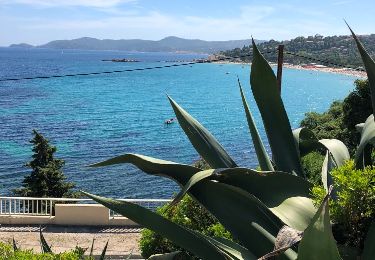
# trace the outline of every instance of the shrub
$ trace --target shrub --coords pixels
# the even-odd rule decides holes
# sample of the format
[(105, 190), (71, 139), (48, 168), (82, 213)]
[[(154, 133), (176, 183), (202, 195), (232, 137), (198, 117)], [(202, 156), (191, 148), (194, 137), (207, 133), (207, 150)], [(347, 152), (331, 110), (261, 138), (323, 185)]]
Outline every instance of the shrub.
[[(177, 206), (167, 210), (167, 205), (159, 208), (157, 212), (166, 218), (174, 222), (189, 228), (203, 233), (209, 236), (231, 239), (231, 235), (206, 209), (201, 206), (194, 200), (190, 196), (186, 195)], [(183, 249), (177, 246), (167, 239), (164, 238), (158, 234), (148, 229), (143, 229), (141, 233), (141, 238), (139, 244), (143, 257), (147, 258), (152, 255), (177, 251), (184, 251)]]
[[(334, 231), (335, 237), (339, 243), (362, 249), (366, 234), (372, 221), (375, 220), (375, 168), (369, 166), (363, 169), (355, 169), (355, 165), (354, 161), (350, 160), (344, 166), (332, 170), (331, 174), (333, 179), (334, 186), (337, 191), (337, 199), (330, 202), (330, 212), (331, 218), (335, 225)], [(320, 204), (327, 191), (320, 185), (315, 185), (312, 190), (315, 203)]]
[[(232, 239), (231, 235), (209, 212), (189, 196), (185, 195), (178, 205), (168, 210), (166, 205), (157, 209), (158, 213), (174, 222), (212, 237), (221, 237), (229, 239)], [(141, 233), (141, 238), (139, 243), (142, 254), (143, 257), (147, 258), (155, 254), (159, 254), (171, 252), (179, 250), (183, 251), (185, 250), (177, 246), (167, 239), (164, 238), (158, 234), (148, 229), (143, 229)], [(209, 169), (209, 165), (201, 158), (194, 163), (194, 166), (203, 170)]]
[(360, 139), (360, 135), (357, 131), (355, 126), (360, 123), (363, 123), (372, 112), (372, 106), (370, 89), (368, 80), (361, 80), (359, 79), (354, 82), (356, 88), (342, 101), (334, 101), (331, 105), (328, 111), (322, 113), (310, 112), (305, 114), (305, 118), (300, 123), (301, 127), (305, 127), (313, 131), (318, 139), (338, 139), (344, 142), (348, 146), (349, 152), (353, 155)]
[[(0, 260), (78, 260), (83, 259), (83, 255), (80, 251), (76, 249), (71, 251), (58, 254), (44, 253), (36, 253), (32, 251), (34, 250), (18, 250), (14, 251), (12, 246), (9, 244), (7, 244), (0, 242)], [(91, 258), (84, 258), (88, 260)]]
[(321, 175), (323, 160), (324, 162), (324, 157), (321, 153), (317, 152), (311, 152), (301, 158), (301, 161), (306, 177), (311, 183), (316, 184), (321, 184)]

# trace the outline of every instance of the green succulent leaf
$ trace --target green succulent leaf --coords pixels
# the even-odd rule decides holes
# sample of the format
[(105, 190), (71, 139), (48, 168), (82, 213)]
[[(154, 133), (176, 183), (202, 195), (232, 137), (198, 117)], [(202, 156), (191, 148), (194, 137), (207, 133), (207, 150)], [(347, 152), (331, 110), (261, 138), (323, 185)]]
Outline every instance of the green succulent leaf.
[(367, 234), (366, 239), (364, 245), (364, 249), (362, 255), (362, 260), (369, 260), (374, 259), (375, 253), (375, 220), (371, 225)]
[(176, 251), (174, 252), (163, 254), (156, 254), (149, 257), (148, 260), (180, 260), (185, 259), (183, 260), (191, 259), (193, 260), (193, 258), (189, 256), (185, 253), (180, 251)]
[(195, 173), (189, 180), (185, 186), (183, 188), (176, 196), (170, 204), (170, 207), (172, 207), (181, 201), (181, 200), (191, 187), (200, 181), (211, 176), (216, 171), (212, 169), (208, 169), (210, 170), (206, 170)]
[(238, 78), (238, 82), (240, 90), (242, 100), (245, 111), (246, 116), (250, 132), (255, 150), (261, 170), (266, 171), (274, 171), (274, 169), (272, 165), (272, 163), (266, 151), (262, 141), (250, 110), (241, 86), (239, 79)]
[(336, 243), (332, 233), (330, 220), (329, 215), (329, 195), (327, 194), (315, 215), (311, 223), (308, 227), (304, 232), (303, 236), (298, 248), (298, 259), (305, 260), (328, 260), (341, 259)]
[(89, 256), (92, 257), (93, 255), (94, 246), (95, 238), (93, 238), (90, 251)]
[(100, 167), (128, 163), (133, 164), (141, 170), (148, 174), (160, 176), (176, 180), (179, 184), (183, 186), (193, 175), (202, 170), (192, 166), (159, 159), (147, 156), (136, 154), (131, 154), (129, 153), (112, 158), (101, 162), (90, 165), (89, 167)]
[[(217, 218), (232, 234), (245, 247), (251, 252), (258, 257), (262, 256), (273, 248), (273, 244), (278, 231), (283, 225), (279, 218), (270, 211), (259, 199), (245, 191), (234, 186), (207, 179), (203, 179), (190, 188), (189, 194)], [(181, 187), (185, 186), (191, 177), (202, 169), (190, 166), (162, 160), (135, 154), (126, 154), (91, 166), (102, 166), (123, 163), (130, 163), (149, 174), (162, 176), (175, 180)], [(285, 259), (293, 259), (294, 252), (288, 251)], [(259, 243), (252, 242), (257, 240)], [(250, 223), (245, 225), (242, 223)]]
[(331, 154), (337, 167), (343, 166), (345, 162), (350, 159), (350, 155), (348, 150), (345, 144), (339, 140), (335, 139), (322, 139), (318, 141), (320, 142)]
[(365, 153), (372, 152), (365, 148), (369, 145), (373, 145), (375, 141), (375, 126), (374, 115), (370, 115), (367, 119), (363, 127), (361, 135), (360, 143), (357, 149), (355, 156), (355, 160), (356, 166), (358, 169), (362, 169), (365, 165), (364, 158), (366, 158), (367, 154)]
[(297, 148), (298, 146), (298, 150), (300, 157), (301, 157), (313, 151), (315, 151), (321, 149), (322, 147), (315, 135), (312, 131), (307, 128), (298, 128), (293, 130), (293, 135)]
[(231, 169), (223, 169), (217, 170), (214, 179), (218, 180), (221, 183), (225, 183), (242, 189), (253, 195), (257, 198), (277, 216), (282, 221), (289, 226), (302, 231), (308, 226), (316, 212), (316, 210), (311, 199), (310, 191), (312, 187), (312, 184), (300, 177), (281, 172), (261, 172), (245, 168), (233, 168)]
[(212, 238), (207, 236), (207, 238), (211, 240), (211, 242), (222, 249), (222, 250), (226, 250), (231, 252), (230, 254), (234, 256), (238, 259), (244, 259), (248, 260), (257, 259), (255, 255), (254, 255), (248, 250), (244, 247), (230, 240), (220, 237), (216, 237)]
[(180, 125), (183, 130), (196, 150), (207, 163), (213, 168), (229, 168), (236, 167), (236, 164), (221, 145), (209, 131), (205, 128), (194, 118), (173, 100), (172, 98), (168, 97)]
[(372, 102), (373, 114), (375, 114), (375, 63), (366, 50), (358, 38), (348, 24), (346, 23), (356, 43), (358, 50), (360, 54), (365, 67), (369, 82), (371, 97)]
[(106, 255), (107, 248), (108, 246), (109, 241), (108, 239), (103, 249), (99, 259), (102, 260), (104, 260)]
[(253, 42), (253, 59), (251, 67), (251, 73), (250, 80), (252, 91), (262, 117), (263, 122), (272, 152), (273, 160), (275, 162), (277, 170), (296, 174), (300, 176), (304, 176), (299, 155), (293, 136), (290, 123), (286, 112), (278, 89), (277, 80), (271, 67), (259, 51), (254, 41)]
[(18, 251), (18, 249), (16, 241), (15, 240), (13, 236), (12, 243), (14, 252)]
[(355, 126), (355, 127), (357, 131), (357, 132), (361, 134), (364, 127), (364, 123), (360, 123), (356, 125)]
[(43, 232), (42, 234), (42, 230), (40, 227), (40, 240), (41, 248), (43, 253), (53, 253), (50, 246), (48, 244), (44, 237)]
[[(323, 162), (321, 176), (322, 182), (324, 187), (326, 191), (328, 191), (330, 186), (333, 185), (333, 179), (330, 173), (331, 173), (332, 170), (337, 167), (337, 166), (333, 158), (332, 157), (331, 153), (327, 150), (325, 158)], [(335, 189), (333, 189), (332, 192), (331, 197), (332, 195), (333, 199), (336, 199), (337, 196), (336, 195)]]
[(216, 247), (202, 236), (165, 218), (147, 209), (132, 203), (105, 198), (83, 192), (87, 196), (108, 208), (132, 220), (146, 228), (153, 230), (163, 236), (196, 255), (201, 257), (204, 259), (227, 259)]
[(300, 128), (293, 130), (293, 134), (296, 143), (301, 157), (313, 151), (326, 150), (330, 151), (338, 167), (339, 166), (343, 166), (344, 162), (350, 159), (349, 151), (344, 143), (339, 140), (335, 139), (324, 139), (318, 140), (315, 136), (313, 132), (307, 128)]
[(258, 258), (252, 254), (252, 253), (245, 248), (238, 244), (232, 241), (222, 238), (213, 238), (204, 235), (206, 238), (208, 240), (217, 247), (228, 255), (230, 258), (238, 260), (255, 260)]

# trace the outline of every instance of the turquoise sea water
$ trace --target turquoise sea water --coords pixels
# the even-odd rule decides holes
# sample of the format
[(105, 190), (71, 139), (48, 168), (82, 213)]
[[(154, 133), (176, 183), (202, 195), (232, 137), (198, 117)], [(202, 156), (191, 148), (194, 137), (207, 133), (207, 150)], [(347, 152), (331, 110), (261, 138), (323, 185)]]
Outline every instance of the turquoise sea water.
[[(76, 182), (79, 189), (106, 196), (129, 198), (167, 198), (179, 189), (172, 181), (146, 175), (130, 165), (123, 165), (89, 170), (86, 165), (124, 153), (138, 153), (183, 163), (191, 163), (199, 158), (177, 123), (166, 126), (163, 120), (174, 117), (173, 111), (166, 97), (166, 92), (170, 95), (213, 133), (239, 165), (253, 167), (257, 165), (237, 85), (237, 74), (245, 89), (263, 138), (266, 143), (264, 131), (249, 87), (249, 67), (235, 64), (198, 64), (193, 66), (115, 74), (81, 77), (11, 82), (0, 82), (0, 194), (9, 195), (12, 189), (20, 186), (24, 176), (30, 170), (22, 165), (29, 160), (32, 153), (30, 143), (32, 129), (38, 129), (58, 147), (57, 157), (67, 160), (64, 171), (70, 180)], [(189, 60), (203, 56), (187, 54), (105, 52), (89, 51), (32, 50), (0, 48), (0, 78), (31, 76), (100, 71), (165, 65), (157, 61)], [(313, 111), (321, 112), (327, 109), (333, 100), (344, 98), (353, 87), (354, 77), (327, 73), (284, 69), (282, 95), (292, 126), (296, 128), (306, 112)], [(125, 57), (139, 59), (140, 63), (121, 63), (103, 62), (102, 59), (119, 58)]]

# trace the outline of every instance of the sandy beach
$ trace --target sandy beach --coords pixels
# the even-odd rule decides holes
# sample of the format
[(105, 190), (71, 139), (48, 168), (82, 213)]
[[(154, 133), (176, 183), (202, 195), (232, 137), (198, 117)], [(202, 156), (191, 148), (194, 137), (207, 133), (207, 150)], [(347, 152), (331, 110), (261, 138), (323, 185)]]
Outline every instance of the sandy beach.
[[(367, 78), (367, 75), (365, 71), (360, 71), (348, 68), (342, 68), (324, 67), (320, 67), (306, 66), (306, 67), (299, 65), (295, 65), (287, 63), (286, 63), (282, 65), (284, 68), (300, 70), (315, 71), (322, 72), (339, 74), (358, 77), (359, 78)], [(234, 61), (217, 61), (211, 63), (222, 64), (232, 64), (247, 65), (251, 65), (251, 63)], [(277, 65), (278, 64), (272, 63), (269, 64), (273, 67), (276, 67)]]

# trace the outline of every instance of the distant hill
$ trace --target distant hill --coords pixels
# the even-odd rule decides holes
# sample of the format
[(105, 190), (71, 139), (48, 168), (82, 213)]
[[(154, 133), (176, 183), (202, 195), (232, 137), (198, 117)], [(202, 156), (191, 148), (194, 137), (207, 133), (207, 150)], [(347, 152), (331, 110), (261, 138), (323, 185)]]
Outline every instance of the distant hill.
[[(158, 41), (137, 39), (121, 40), (102, 39), (102, 40), (94, 38), (86, 37), (70, 40), (57, 40), (41, 45), (33, 47), (40, 48), (67, 49), (98, 50), (115, 50), (128, 51), (151, 52), (161, 51), (162, 52), (183, 52), (206, 53), (210, 53), (242, 47), (249, 44), (250, 40), (213, 41), (207, 41), (195, 39), (186, 39), (170, 36)], [(9, 47), (20, 47), (24, 44), (14, 44)]]
[[(260, 51), (265, 53), (264, 55), (269, 61), (275, 62), (277, 59), (277, 52), (275, 51), (271, 53), (266, 53), (268, 51), (275, 50), (279, 44), (284, 44), (285, 51), (293, 52), (298, 54), (316, 58), (322, 60), (326, 60), (343, 65), (356, 67), (363, 66), (353, 38), (349, 35), (324, 37), (318, 34), (314, 36), (300, 37), (285, 41), (278, 41), (272, 40), (263, 42), (258, 45)], [(230, 50), (221, 52), (218, 54), (230, 57), (248, 55), (251, 51), (252, 48), (249, 44), (241, 48), (237, 48)], [(375, 55), (375, 34), (363, 35), (359, 37), (364, 45), (371, 55)], [(286, 54), (283, 61), (294, 64), (310, 63), (313, 62), (318, 63), (320, 62), (312, 61), (299, 57), (293, 56)], [(251, 57), (244, 57), (240, 59), (247, 62), (251, 61)]]
[(17, 48), (33, 48), (34, 46), (29, 44), (23, 43), (19, 43), (21, 44), (12, 44), (8, 47)]

